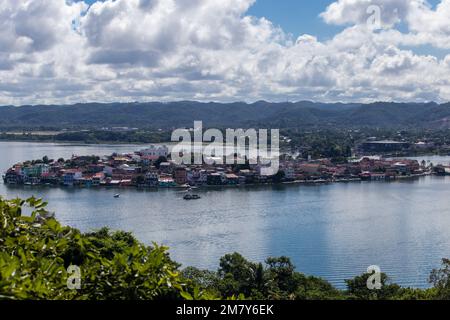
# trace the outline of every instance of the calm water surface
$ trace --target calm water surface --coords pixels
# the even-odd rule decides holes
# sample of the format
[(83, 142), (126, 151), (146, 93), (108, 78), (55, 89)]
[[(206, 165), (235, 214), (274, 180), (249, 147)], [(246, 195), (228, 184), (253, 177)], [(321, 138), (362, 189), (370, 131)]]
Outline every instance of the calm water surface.
[[(364, 272), (369, 265), (378, 265), (395, 281), (403, 285), (426, 288), (428, 275), (432, 269), (439, 266), (441, 258), (450, 256), (450, 178), (426, 177), (414, 181), (385, 183), (357, 183), (316, 186), (281, 186), (201, 191), (202, 200), (187, 202), (182, 199), (182, 194), (174, 190), (140, 191), (133, 189), (122, 189), (120, 200), (112, 197), (118, 190), (106, 189), (78, 189), (17, 187), (13, 188), (0, 184), (0, 195), (10, 198), (18, 196), (23, 197), (34, 195), (45, 198), (50, 204), (50, 208), (63, 223), (86, 231), (106, 226), (116, 229), (131, 231), (141, 240), (149, 244), (153, 241), (170, 246), (172, 257), (183, 264), (212, 269), (217, 268), (219, 258), (227, 253), (238, 251), (253, 261), (263, 261), (266, 257), (285, 255), (292, 258), (299, 271), (309, 274), (323, 277), (342, 289), (344, 280)], [(72, 155), (109, 154), (113, 152), (130, 152), (141, 148), (137, 146), (86, 146), (9, 142), (0, 142), (0, 171), (4, 171), (14, 163), (24, 160), (42, 158), (45, 154), (51, 158), (68, 157)], [(430, 157), (432, 163), (450, 163), (450, 158)]]

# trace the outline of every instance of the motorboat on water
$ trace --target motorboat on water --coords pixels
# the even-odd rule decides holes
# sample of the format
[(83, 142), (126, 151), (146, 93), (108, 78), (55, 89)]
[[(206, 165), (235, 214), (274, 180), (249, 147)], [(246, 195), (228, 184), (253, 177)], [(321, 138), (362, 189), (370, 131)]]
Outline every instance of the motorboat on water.
[(185, 188), (184, 192), (193, 192), (191, 191), (195, 190), (199, 188), (195, 186), (186, 185), (188, 186), (183, 186), (184, 190)]
[(182, 198), (185, 200), (197, 200), (202, 198), (199, 195), (195, 194), (187, 194)]
[(116, 194), (115, 193), (114, 198), (120, 198), (120, 194)]

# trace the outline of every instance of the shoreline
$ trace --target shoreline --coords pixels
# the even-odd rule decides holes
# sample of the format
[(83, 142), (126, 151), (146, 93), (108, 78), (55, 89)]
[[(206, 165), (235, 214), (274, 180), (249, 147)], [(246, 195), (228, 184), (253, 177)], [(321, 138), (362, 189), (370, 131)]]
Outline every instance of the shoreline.
[(4, 185), (9, 188), (32, 188), (43, 187), (65, 189), (73, 190), (76, 189), (82, 190), (83, 189), (124, 189), (128, 190), (130, 189), (155, 191), (157, 192), (163, 190), (186, 191), (192, 189), (199, 190), (199, 191), (211, 189), (232, 189), (267, 187), (286, 186), (316, 186), (336, 184), (343, 184), (360, 182), (373, 183), (391, 183), (401, 181), (413, 180), (428, 176), (438, 176), (430, 172), (426, 172), (426, 173), (407, 176), (399, 176), (394, 179), (372, 180), (367, 180), (359, 178), (330, 180), (312, 180), (310, 181), (306, 180), (286, 181), (278, 183), (241, 184), (231, 185), (206, 185), (192, 186), (156, 187), (146, 187), (131, 185), (109, 185), (87, 186), (79, 186), (75, 185), (71, 186), (44, 184), (10, 184), (3, 182)]
[[(21, 143), (49, 144), (61, 145), (86, 146), (134, 146), (157, 145), (171, 145), (179, 143), (177, 142), (170, 141), (164, 142), (126, 142), (108, 141), (94, 142), (72, 141), (37, 140), (29, 139), (0, 139), (0, 143), (16, 142)], [(426, 157), (431, 157), (435, 156), (446, 157), (450, 157), (450, 154), (446, 153), (432, 152), (426, 152), (424, 153), (419, 153), (402, 155), (394, 156), (388, 153), (384, 154), (378, 154), (376, 155), (386, 159), (393, 158), (403, 158)], [(369, 157), (374, 155), (359, 155), (356, 157)]]
[(174, 144), (174, 142), (144, 142), (146, 143), (140, 142), (114, 142), (116, 141), (109, 142), (105, 141), (105, 142), (90, 143), (79, 141), (61, 141), (45, 140), (39, 141), (41, 140), (26, 139), (22, 140), (6, 139), (0, 139), (0, 143), (4, 142), (6, 143), (11, 142), (30, 143), (34, 143), (39, 144), (37, 143), (47, 144), (70, 145), (96, 146), (106, 145), (111, 146), (117, 145), (118, 146), (128, 146), (126, 145), (135, 146), (133, 145), (139, 146), (143, 146), (151, 144), (156, 145), (163, 145), (163, 144), (167, 145)]

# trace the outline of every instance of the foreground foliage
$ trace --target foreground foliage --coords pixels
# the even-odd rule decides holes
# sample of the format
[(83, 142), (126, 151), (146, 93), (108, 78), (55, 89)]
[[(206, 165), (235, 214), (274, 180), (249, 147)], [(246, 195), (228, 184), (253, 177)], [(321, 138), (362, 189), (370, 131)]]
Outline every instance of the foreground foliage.
[[(172, 261), (167, 253), (167, 248), (158, 246), (148, 247), (136, 241), (131, 234), (124, 232), (110, 233), (106, 228), (94, 233), (82, 234), (76, 229), (61, 226), (45, 209), (46, 204), (39, 200), (32, 198), (25, 201), (19, 199), (10, 201), (0, 200), (0, 297), (4, 299), (182, 299), (182, 293), (195, 289), (193, 284), (183, 279), (178, 271), (179, 265)], [(81, 290), (68, 290), (67, 282), (71, 274), (66, 271), (72, 265), (80, 266), (81, 274)], [(31, 209), (31, 216), (22, 215), (27, 207)]]
[[(446, 299), (450, 299), (450, 260), (443, 260), (443, 267), (432, 272), (430, 278), (433, 288), (426, 290), (403, 288), (390, 282), (386, 275), (382, 275), (382, 288), (378, 290), (367, 290), (368, 273), (347, 281), (347, 291), (338, 290), (325, 280), (298, 273), (288, 257), (268, 258), (264, 264), (250, 262), (237, 253), (227, 255), (220, 259), (220, 266), (217, 272), (208, 271), (190, 267), (180, 271), (180, 265), (170, 259), (167, 248), (154, 244), (150, 247), (140, 243), (128, 232), (111, 232), (105, 228), (95, 232), (83, 234), (73, 228), (62, 226), (46, 209), (46, 202), (33, 198), (26, 200), (5, 200), (0, 197), (0, 299), (80, 299), (101, 300), (105, 299), (124, 300), (145, 299), (149, 300), (168, 299), (232, 299), (313, 300), (342, 299), (385, 300)], [(81, 284), (79, 290), (67, 288), (73, 276), (71, 266), (79, 266)]]

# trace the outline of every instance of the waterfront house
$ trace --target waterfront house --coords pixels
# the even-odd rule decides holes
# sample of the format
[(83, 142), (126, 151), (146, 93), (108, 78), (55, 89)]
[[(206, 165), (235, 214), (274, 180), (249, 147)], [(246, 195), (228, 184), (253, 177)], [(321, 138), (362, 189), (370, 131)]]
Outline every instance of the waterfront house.
[(159, 186), (165, 188), (174, 187), (177, 185), (172, 177), (173, 176), (165, 175), (161, 175), (159, 178)]
[(392, 165), (392, 168), (400, 175), (407, 175), (411, 174), (411, 171), (409, 166), (408, 165), (408, 164), (401, 162), (397, 162)]
[(92, 177), (84, 177), (80, 179), (78, 179), (78, 185), (81, 187), (91, 187), (92, 185)]
[(207, 177), (207, 184), (210, 185), (214, 186), (218, 186), (223, 184), (222, 177), (223, 176), (219, 173), (215, 172), (211, 173), (209, 173)]
[(199, 185), (206, 185), (207, 183), (208, 172), (205, 170), (200, 170), (198, 182)]
[(45, 164), (34, 164), (36, 165), (31, 165), (23, 167), (22, 169), (23, 175), (27, 176), (28, 177), (41, 177), (42, 174), (47, 174), (49, 171), (49, 166)]
[(187, 171), (187, 180), (190, 185), (198, 185), (196, 186), (206, 185), (207, 183), (208, 172), (206, 170), (197, 168), (193, 168), (193, 169)]
[(386, 174), (382, 173), (372, 173), (371, 176), (371, 180), (374, 181), (382, 181), (386, 180)]
[(58, 185), (61, 183), (61, 179), (59, 178), (57, 174), (52, 172), (53, 173), (50, 173), (42, 175), (40, 180), (42, 184)]
[(37, 167), (33, 166), (26, 166), (22, 168), (23, 175), (26, 177), (36, 177), (38, 176), (38, 172)]
[(231, 185), (235, 185), (239, 184), (239, 176), (236, 175), (236, 174), (228, 173), (230, 174), (226, 174), (226, 180), (227, 184)]
[(244, 181), (244, 183), (251, 184), (256, 182), (255, 176), (255, 172), (252, 171), (248, 169), (243, 169), (239, 171), (239, 176), (245, 178), (240, 178), (240, 182)]
[(179, 166), (175, 168), (174, 174), (175, 178), (175, 182), (179, 185), (183, 185), (187, 183), (188, 182), (187, 177), (187, 172), (186, 167), (182, 166)]
[(125, 180), (120, 180), (120, 186), (126, 187), (134, 185), (133, 184), (132, 179), (123, 179)]
[(22, 174), (19, 174), (20, 170), (18, 173), (15, 169), (9, 169), (6, 173), (3, 178), (4, 179), (4, 183), (9, 184), (19, 184), (23, 183), (24, 177)]
[(360, 177), (362, 181), (367, 181), (371, 180), (371, 173), (367, 171), (363, 171), (365, 172), (361, 172)]
[(103, 172), (97, 172), (92, 178), (92, 186), (99, 186), (104, 181), (106, 176), (105, 175)]
[(414, 160), (398, 160), (398, 161), (391, 163), (390, 169), (396, 172), (400, 175), (410, 175), (416, 173), (422, 173), (423, 171), (418, 161)]
[(145, 174), (145, 185), (149, 187), (157, 187), (159, 183), (159, 175), (157, 170), (151, 170)]
[(255, 175), (254, 182), (256, 182), (262, 184), (268, 183), (269, 181), (272, 177), (265, 175), (257, 175), (256, 177)]
[(121, 182), (121, 180), (111, 179), (112, 180), (108, 180), (107, 185), (114, 187), (119, 187)]
[(23, 166), (21, 164), (17, 164), (13, 166), (13, 170), (16, 174), (20, 175), (23, 175), (23, 171), (22, 170)]
[(24, 176), (23, 180), (25, 184), (37, 185), (41, 183), (41, 179), (39, 177), (31, 176)]
[(199, 175), (199, 171), (197, 169), (193, 168), (188, 168), (186, 174), (187, 183), (190, 185), (195, 185), (197, 181)]
[(134, 180), (132, 179), (136, 176), (134, 175), (129, 173), (123, 172), (115, 172), (112, 176), (111, 178), (114, 180)]
[(286, 166), (282, 168), (283, 171), (285, 175), (284, 177), (286, 179), (284, 180), (291, 181), (295, 180), (296, 176), (295, 169), (291, 166)]
[(82, 179), (82, 173), (80, 170), (74, 169), (69, 169), (65, 170), (62, 170), (62, 176), (63, 184), (66, 186), (71, 186), (75, 185), (78, 180)]

